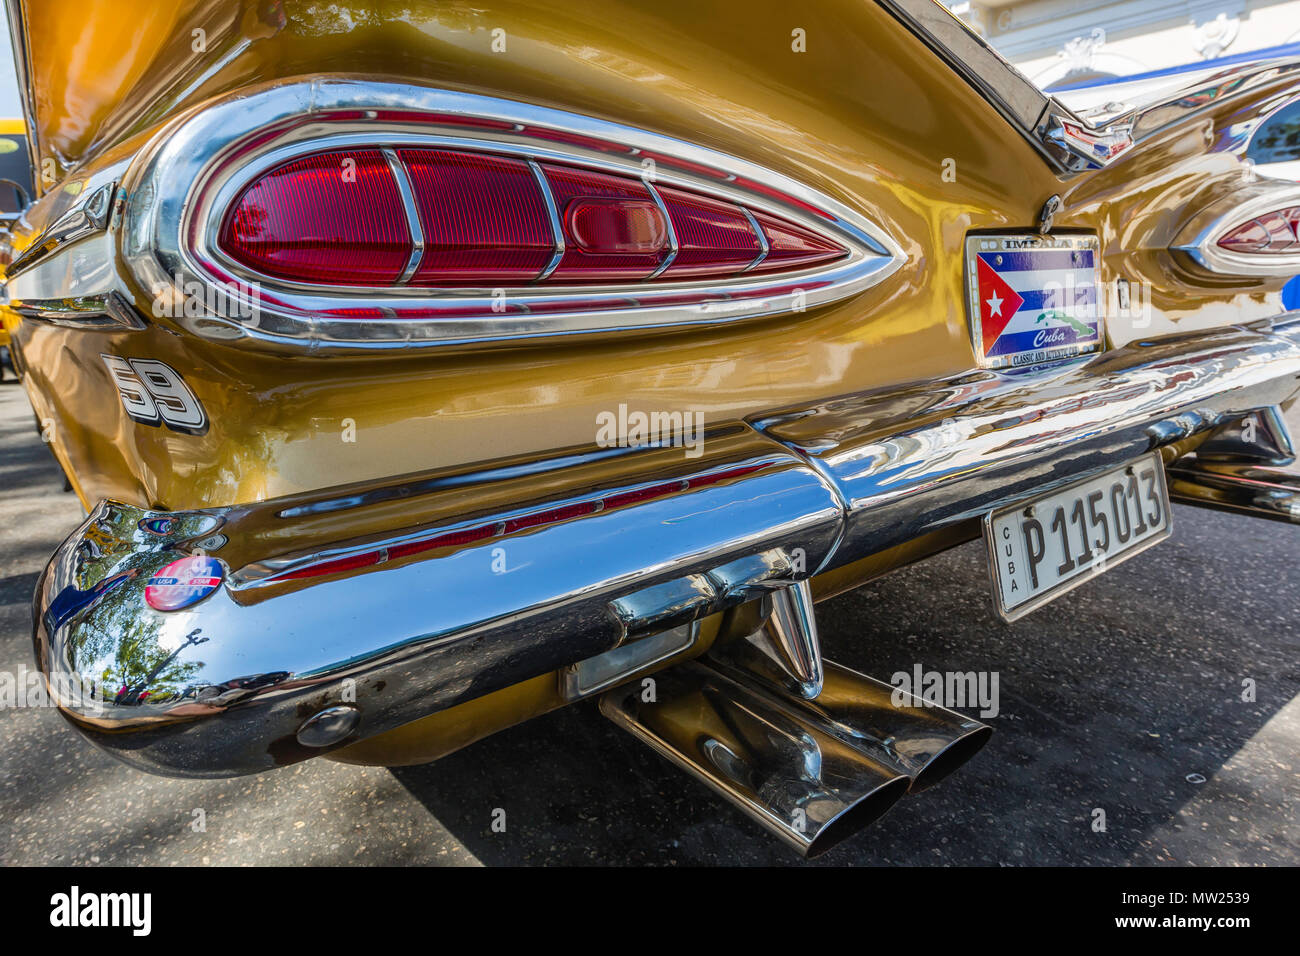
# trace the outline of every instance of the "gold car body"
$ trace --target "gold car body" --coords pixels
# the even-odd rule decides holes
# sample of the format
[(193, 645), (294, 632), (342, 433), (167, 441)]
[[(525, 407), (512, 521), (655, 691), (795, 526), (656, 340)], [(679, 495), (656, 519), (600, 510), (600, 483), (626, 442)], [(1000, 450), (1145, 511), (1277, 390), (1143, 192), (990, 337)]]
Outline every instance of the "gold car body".
[[(1190, 269), (1170, 250), (1184, 211), (1211, 207), (1233, 196), (1251, 176), (1238, 151), (1220, 147), (1240, 124), (1295, 95), (1300, 76), (1289, 64), (1225, 88), (1153, 127), (1118, 161), (1077, 175), (1055, 168), (976, 83), (966, 81), (898, 11), (907, 4), (819, 0), (794, 7), (776, 0), (706, 3), (684, 0), (539, 0), (427, 3), (170, 0), (45, 0), (14, 5), (40, 198), (13, 230), (15, 250), (41, 247), (48, 229), (96, 188), (167, 137), (175, 123), (250, 89), (276, 88), (329, 73), (477, 94), (636, 127), (767, 168), (851, 208), (900, 243), (902, 265), (885, 280), (833, 304), (740, 322), (375, 354), (295, 353), (196, 336), (153, 312), (157, 296), (127, 280), (128, 302), (146, 319), (137, 327), (84, 329), (27, 317), (13, 327), (25, 383), (38, 419), (55, 422), (52, 448), (86, 510), (107, 499), (152, 513), (234, 509), (266, 548), (301, 551), (310, 543), (369, 538), (404, 520), (397, 506), (345, 510), (287, 542), (265, 503), (326, 501), (329, 489), (386, 487), (396, 476), (451, 475), (591, 446), (598, 416), (620, 406), (701, 413), (711, 430), (849, 396), (896, 392), (913, 383), (962, 381), (974, 368), (962, 245), (971, 232), (1036, 231), (1049, 198), (1060, 196), (1054, 231), (1098, 236), (1100, 283), (1109, 290), (1121, 279), (1150, 296), (1142, 320), (1109, 322), (1107, 349), (1119, 355), (1147, 340), (1240, 327), (1280, 315), (1282, 276), (1214, 277)], [(328, 753), (333, 759), (386, 765), (431, 760), (483, 735), (563, 704), (557, 668), (481, 694)], [(206, 429), (197, 435), (138, 424), (124, 414), (104, 354), (156, 359), (178, 372), (206, 410)], [(980, 533), (975, 519), (925, 530), (812, 578), (818, 596), (834, 594)], [(464, 510), (487, 510), (522, 492), (509, 485), (476, 489), (473, 501), (439, 498), (410, 506), (431, 527)], [(735, 625), (733, 611), (706, 616), (694, 655)], [(233, 570), (265, 556), (234, 540), (214, 553)], [(614, 458), (593, 463), (587, 482), (613, 481), (627, 465)], [(1204, 435), (1192, 430), (1165, 457), (1188, 451)], [(284, 761), (310, 755), (288, 745)], [(913, 420), (929, 421), (922, 402)]]

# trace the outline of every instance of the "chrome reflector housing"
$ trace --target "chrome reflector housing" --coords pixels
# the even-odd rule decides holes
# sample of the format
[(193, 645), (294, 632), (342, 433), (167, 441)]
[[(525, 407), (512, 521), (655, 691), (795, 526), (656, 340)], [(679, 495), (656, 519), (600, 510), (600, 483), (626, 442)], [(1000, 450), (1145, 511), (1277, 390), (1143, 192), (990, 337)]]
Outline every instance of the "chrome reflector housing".
[[(288, 348), (388, 349), (484, 342), (577, 333), (714, 324), (802, 310), (852, 296), (889, 276), (905, 259), (900, 246), (883, 230), (840, 202), (758, 165), (668, 137), (596, 119), (496, 98), (404, 84), (340, 77), (268, 85), (193, 110), (161, 131), (133, 164), (124, 182), (121, 252), (139, 284), (159, 301), (178, 296), (194, 280), (221, 291), (222, 307), (173, 318), (196, 334), (219, 339), (247, 339)], [(583, 167), (709, 196), (797, 224), (845, 247), (849, 255), (817, 267), (771, 275), (752, 273), (721, 279), (568, 286), (519, 285), (513, 288), (364, 288), (316, 286), (259, 276), (219, 253), (217, 236), (224, 214), (250, 181), (286, 161), (327, 150), (400, 147), (475, 150), (543, 163)]]
[[(1189, 257), (1196, 265), (1217, 275), (1252, 277), (1289, 277), (1300, 274), (1300, 245), (1278, 244), (1273, 248), (1252, 252), (1240, 251), (1244, 245), (1222, 242), (1259, 217), (1268, 217), (1278, 211), (1300, 206), (1300, 186), (1270, 182), (1251, 185), (1234, 193), (1202, 210), (1185, 225), (1171, 245), (1174, 250)], [(1283, 245), (1288, 246), (1282, 251), (1276, 251)]]

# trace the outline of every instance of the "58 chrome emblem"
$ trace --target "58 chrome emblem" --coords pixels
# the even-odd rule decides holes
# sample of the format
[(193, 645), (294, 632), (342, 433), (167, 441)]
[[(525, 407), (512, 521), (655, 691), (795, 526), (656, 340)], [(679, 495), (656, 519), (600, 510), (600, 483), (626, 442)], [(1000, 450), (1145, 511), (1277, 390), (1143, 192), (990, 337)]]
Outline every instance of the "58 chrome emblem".
[(123, 406), (129, 417), (138, 423), (155, 426), (162, 424), (173, 430), (190, 434), (206, 433), (208, 421), (202, 405), (177, 372), (165, 363), (152, 359), (128, 359), (101, 353), (101, 357), (118, 388)]

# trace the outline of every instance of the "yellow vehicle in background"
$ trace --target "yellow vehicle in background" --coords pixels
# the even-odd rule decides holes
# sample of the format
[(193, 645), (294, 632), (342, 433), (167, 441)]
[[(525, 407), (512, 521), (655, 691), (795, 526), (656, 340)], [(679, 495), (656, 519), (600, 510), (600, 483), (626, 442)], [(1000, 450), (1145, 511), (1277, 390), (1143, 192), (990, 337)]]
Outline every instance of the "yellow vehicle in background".
[[(17, 217), (29, 204), (32, 193), (32, 170), (25, 123), (21, 118), (0, 119), (0, 280), (13, 257), (11, 242), (11, 228)], [(9, 350), (12, 327), (16, 326), (18, 319), (0, 299), (0, 381), (5, 377), (6, 369), (12, 368), (12, 357)]]

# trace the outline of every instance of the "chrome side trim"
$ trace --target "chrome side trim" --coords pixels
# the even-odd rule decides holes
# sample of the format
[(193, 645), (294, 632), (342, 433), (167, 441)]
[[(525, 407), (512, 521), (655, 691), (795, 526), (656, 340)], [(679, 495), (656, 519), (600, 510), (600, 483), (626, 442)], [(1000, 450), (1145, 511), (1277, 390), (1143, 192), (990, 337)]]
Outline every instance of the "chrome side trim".
[(120, 293), (110, 292), (102, 295), (92, 295), (70, 300), (45, 300), (37, 302), (25, 301), (18, 304), (9, 304), (13, 311), (27, 319), (51, 325), (88, 330), (105, 330), (109, 331), (138, 330), (145, 328), (144, 322)]
[(41, 233), (34, 242), (12, 261), (7, 271), (8, 277), (12, 278), (78, 240), (107, 229), (112, 212), (117, 183), (109, 182), (98, 187), (79, 200), (76, 205)]
[(656, 278), (669, 268), (677, 256), (679, 249), (674, 227), (666, 205), (654, 184), (645, 179), (644, 184), (657, 206), (665, 221), (669, 246), (668, 254), (662, 263), (648, 276), (647, 280)]
[(1256, 216), (1278, 209), (1300, 205), (1300, 186), (1293, 183), (1282, 184), (1275, 181), (1266, 181), (1247, 185), (1197, 212), (1178, 233), (1169, 248), (1188, 257), (1197, 265), (1217, 275), (1256, 277), (1290, 277), (1300, 274), (1300, 241), (1296, 244), (1294, 251), (1285, 253), (1239, 253), (1220, 247), (1217, 242), (1229, 231), (1250, 221)]
[[(252, 322), (214, 314), (176, 319), (195, 334), (226, 340), (244, 338), (287, 351), (408, 349), (619, 330), (714, 325), (787, 312), (797, 306), (795, 282), (807, 307), (838, 301), (884, 280), (906, 259), (898, 242), (855, 210), (811, 188), (751, 162), (654, 133), (575, 114), (474, 94), (350, 76), (268, 83), (187, 112), (161, 130), (135, 160), (126, 179), (120, 249), (127, 267), (140, 287), (152, 289), (190, 280), (216, 282), (203, 261), (264, 292), (255, 300), (235, 302), (257, 313)], [(641, 179), (641, 154), (657, 156), (656, 181), (745, 205), (800, 223), (843, 244), (849, 255), (826, 265), (778, 276), (743, 274), (724, 280), (625, 284), (614, 287), (524, 285), (506, 290), (506, 312), (491, 289), (356, 289), (315, 287), (253, 274), (221, 254), (215, 243), (216, 226), (244, 184), (267, 168), (311, 150), (362, 145), (378, 146), (420, 145), (497, 152), (530, 161), (555, 161)], [(358, 322), (332, 313), (370, 307), (385, 315)], [(353, 122), (358, 109), (373, 111), (376, 118)], [(402, 319), (402, 309), (419, 314)]]
[(760, 251), (753, 261), (746, 266), (743, 272), (749, 272), (758, 267), (767, 257), (770, 251), (770, 245), (764, 232), (760, 227), (756, 219), (748, 209), (742, 209), (748, 220), (751, 228), (754, 232), (760, 245)]
[(110, 232), (100, 230), (69, 239), (61, 239), (48, 251), (29, 257), (22, 270), (6, 279), (4, 287), (11, 309), (26, 318), (51, 324), (87, 329), (121, 330), (126, 329), (137, 330), (146, 327), (143, 320), (120, 287), (114, 267), (114, 254)]
[(541, 166), (534, 160), (530, 160), (529, 165), (538, 184), (546, 207), (553, 237), (554, 251), (552, 257), (536, 281), (544, 280), (553, 273), (563, 258), (565, 251), (564, 234), (553, 192)]
[(407, 264), (397, 281), (398, 285), (406, 285), (419, 267), (424, 254), (425, 242), (418, 209), (407, 169), (395, 150), (386, 146), (382, 151), (396, 182), (412, 242), (412, 251)]
[[(984, 514), (1293, 399), (1300, 391), (1300, 312), (1265, 327), (1225, 329), (1140, 342), (1051, 368), (1024, 372), (978, 371), (710, 427), (697, 460), (675, 448), (575, 449), (199, 512), (152, 512), (104, 501), (55, 554), (35, 589), (35, 642), (39, 663), (53, 686), (71, 689), (62, 709), (92, 740), (140, 768), (177, 775), (213, 776), (253, 772), (316, 754), (287, 745), (305, 717), (340, 703), (346, 686), (362, 716), (353, 739), (363, 739), (430, 713), (607, 652), (940, 529), (976, 526)], [(151, 574), (199, 547), (222, 564), (223, 584), (191, 608), (156, 612), (143, 599)], [(163, 676), (150, 668), (198, 627), (205, 641), (201, 656), (179, 652)], [(810, 678), (808, 646), (795, 641), (778, 670)], [(139, 689), (127, 700), (115, 699), (122, 685)], [(502, 554), (508, 574), (493, 573)]]

